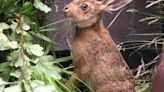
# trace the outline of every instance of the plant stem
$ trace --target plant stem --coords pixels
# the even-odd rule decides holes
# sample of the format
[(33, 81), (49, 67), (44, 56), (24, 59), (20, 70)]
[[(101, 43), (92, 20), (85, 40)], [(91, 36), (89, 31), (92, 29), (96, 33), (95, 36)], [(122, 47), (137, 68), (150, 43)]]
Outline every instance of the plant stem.
[[(24, 52), (23, 48), (24, 50), (24, 46), (23, 46), (25, 41), (24, 38), (23, 31), (24, 33), (23, 25), (24, 19), (23, 15), (20, 15), (19, 18), (19, 25), (21, 30), (20, 35), (20, 52), (22, 57), (23, 55), (22, 59), (23, 57), (23, 64), (25, 64)], [(21, 70), (22, 80), (26, 80), (24, 76), (24, 69), (23, 68), (24, 66), (19, 67), (21, 68)]]

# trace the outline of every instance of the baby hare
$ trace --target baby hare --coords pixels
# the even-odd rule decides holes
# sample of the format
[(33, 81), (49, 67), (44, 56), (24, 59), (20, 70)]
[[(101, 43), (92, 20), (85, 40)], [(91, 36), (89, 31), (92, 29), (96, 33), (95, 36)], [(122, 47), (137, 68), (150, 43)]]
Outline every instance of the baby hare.
[[(75, 70), (75, 76), (84, 81), (92, 88), (94, 92), (135, 92), (134, 83), (132, 75), (129, 68), (126, 63), (119, 51), (117, 47), (106, 28), (104, 26), (102, 19), (103, 13), (106, 11), (114, 11), (118, 10), (126, 5), (132, 1), (133, 0), (72, 0), (72, 2), (65, 6), (64, 11), (67, 17), (69, 17), (74, 25), (76, 25), (76, 29), (71, 48), (73, 57), (73, 62)], [(77, 86), (78, 81), (75, 77), (71, 77), (69, 81), (69, 82), (73, 83)]]

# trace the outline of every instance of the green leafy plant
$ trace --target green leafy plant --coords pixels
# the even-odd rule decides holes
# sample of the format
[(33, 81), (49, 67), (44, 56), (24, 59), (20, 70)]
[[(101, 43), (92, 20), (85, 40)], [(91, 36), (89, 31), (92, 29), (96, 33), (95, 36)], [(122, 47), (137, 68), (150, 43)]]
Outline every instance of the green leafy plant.
[[(38, 17), (37, 15), (37, 11), (41, 11), (47, 13), (51, 11), (51, 9), (40, 0), (0, 0), (0, 92), (10, 92), (14, 91), (15, 92), (72, 92), (72, 90), (68, 89), (64, 84), (66, 80), (60, 75), (64, 73), (72, 75), (72, 72), (67, 70), (70, 68), (62, 68), (58, 67), (59, 62), (65, 62), (63, 61), (71, 60), (71, 57), (66, 57), (57, 59), (51, 55), (47, 55), (48, 51), (45, 50), (47, 49), (43, 47), (34, 39), (41, 39), (51, 44), (56, 43), (44, 35), (40, 30), (46, 30), (46, 28), (41, 28), (39, 25)], [(35, 37), (40, 37), (38, 38)]]

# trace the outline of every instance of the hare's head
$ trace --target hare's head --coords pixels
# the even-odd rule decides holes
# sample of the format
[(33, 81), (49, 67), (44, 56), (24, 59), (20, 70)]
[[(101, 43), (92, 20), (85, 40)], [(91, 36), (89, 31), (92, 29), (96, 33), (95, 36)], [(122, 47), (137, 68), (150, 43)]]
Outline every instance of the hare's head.
[(84, 28), (89, 27), (95, 24), (101, 17), (103, 12), (108, 11), (114, 11), (118, 10), (126, 5), (132, 1), (133, 0), (71, 0), (73, 1), (69, 3), (69, 4), (65, 6), (64, 11), (67, 17), (71, 18), (73, 23), (78, 25), (79, 27)]

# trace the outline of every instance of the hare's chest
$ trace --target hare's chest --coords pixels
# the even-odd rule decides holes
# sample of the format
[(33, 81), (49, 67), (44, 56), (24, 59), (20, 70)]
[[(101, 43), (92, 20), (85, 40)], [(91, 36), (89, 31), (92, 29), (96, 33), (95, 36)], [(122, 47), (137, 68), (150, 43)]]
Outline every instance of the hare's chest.
[(95, 37), (97, 36), (91, 38), (79, 40), (75, 40), (72, 45), (72, 52), (74, 60), (74, 63), (78, 63), (76, 65), (80, 64), (81, 65), (91, 65), (99, 63), (99, 61), (101, 61), (106, 54), (110, 55), (109, 54), (112, 50), (113, 48), (110, 47), (108, 43), (105, 43), (107, 42), (103, 39), (99, 37)]

